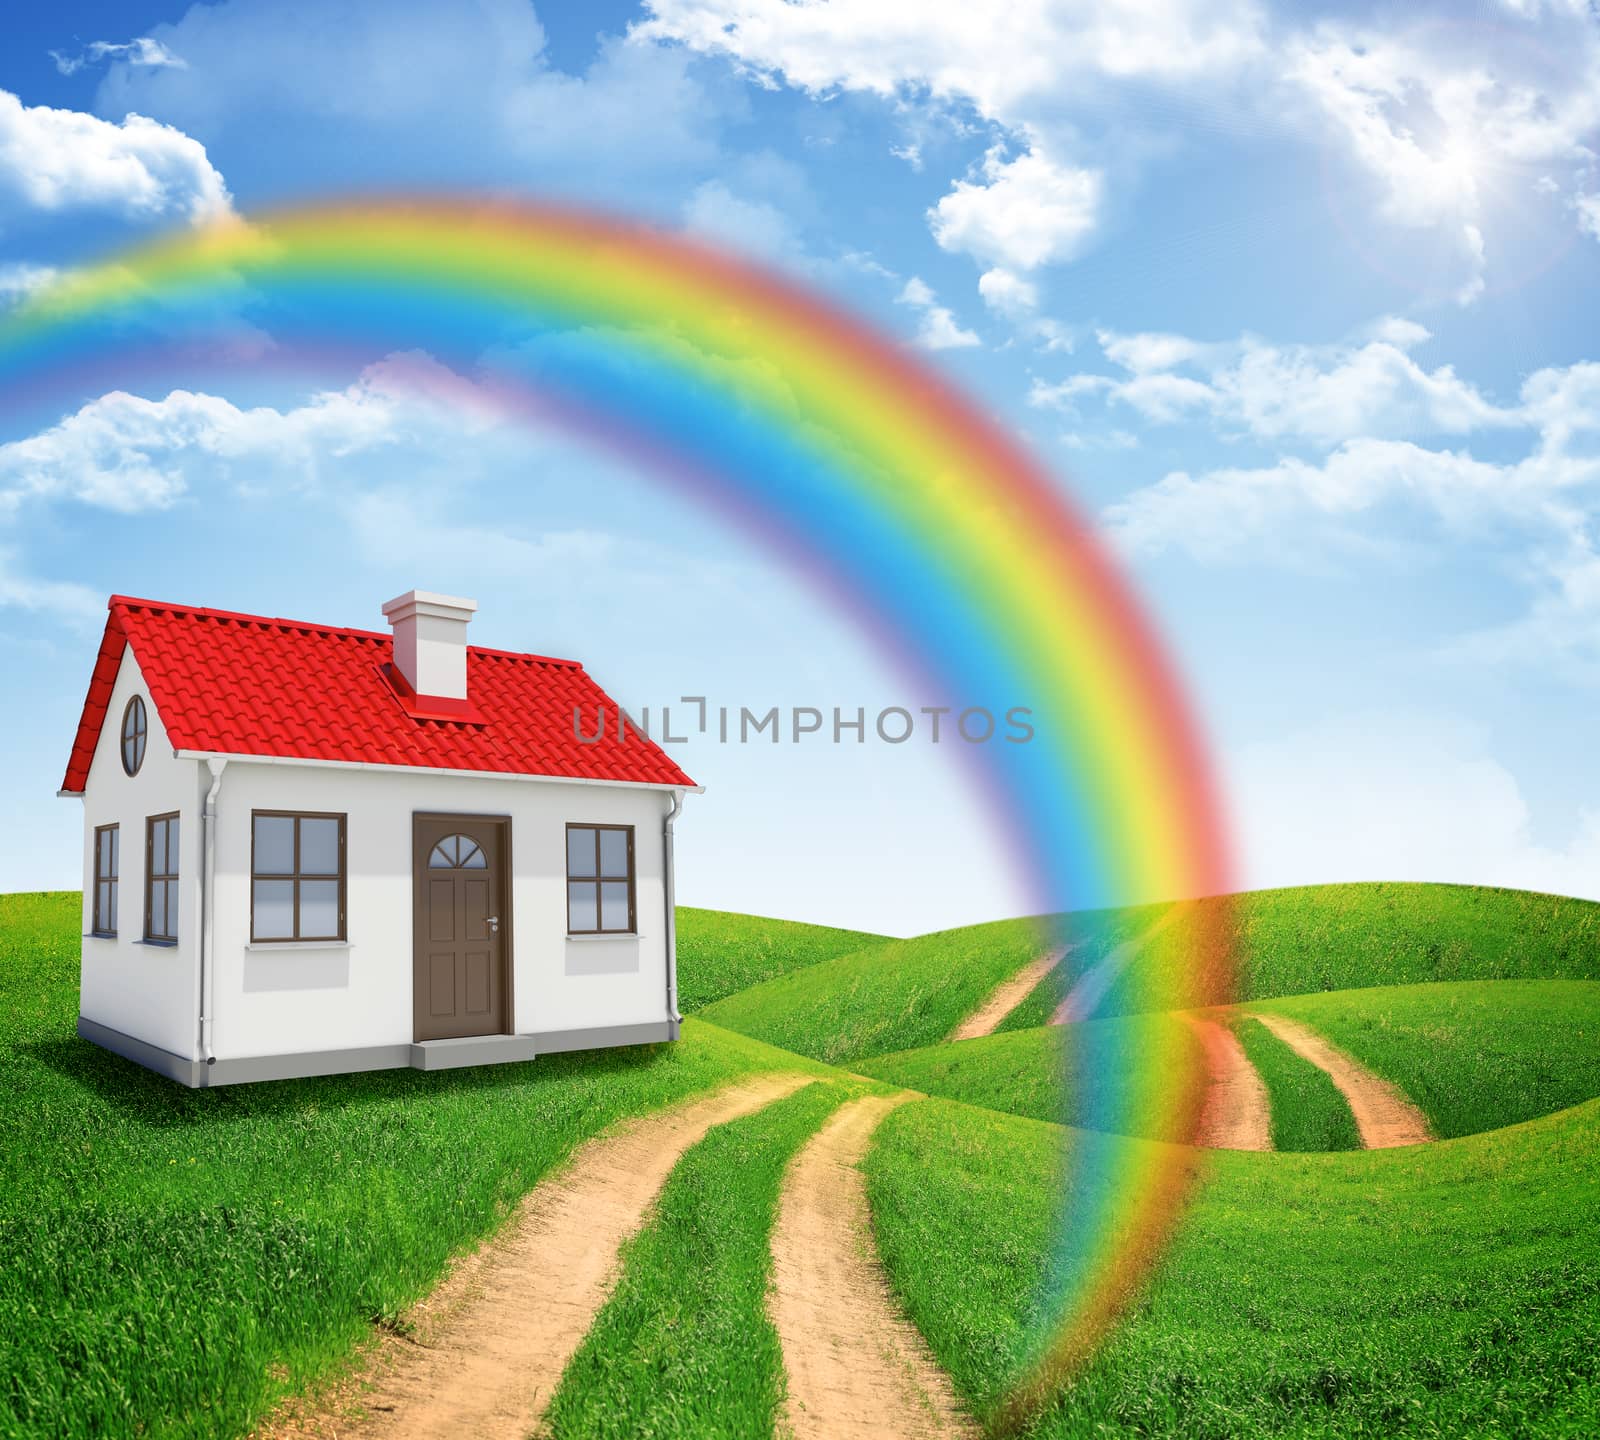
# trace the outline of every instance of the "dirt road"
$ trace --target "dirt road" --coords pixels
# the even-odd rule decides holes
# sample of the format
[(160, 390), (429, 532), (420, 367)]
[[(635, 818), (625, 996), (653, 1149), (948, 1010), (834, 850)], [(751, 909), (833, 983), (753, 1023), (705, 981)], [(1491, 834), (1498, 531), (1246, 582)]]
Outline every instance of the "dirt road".
[(804, 1074), (763, 1075), (679, 1106), (635, 1119), (581, 1146), (566, 1168), (531, 1190), (503, 1231), (476, 1253), (460, 1260), (436, 1290), (404, 1318), (415, 1331), (411, 1343), (396, 1338), (381, 1346), (368, 1374), (353, 1381), (318, 1414), (294, 1416), (261, 1432), (266, 1436), (372, 1437), (376, 1440), (457, 1440), (525, 1440), (535, 1430), (568, 1361), (578, 1347), (615, 1282), (619, 1248), (637, 1231), (679, 1156), (714, 1126), (753, 1112), (811, 1082)]
[(808, 1440), (927, 1440), (933, 1437), (977, 1437), (982, 1433), (965, 1414), (919, 1333), (900, 1312), (874, 1252), (864, 1179), (858, 1167), (879, 1122), (910, 1096), (862, 1098), (839, 1109), (798, 1154), (787, 1173), (772, 1244), (774, 1264), (773, 1320), (781, 1340), (789, 1384), (782, 1433)]
[(1433, 1138), (1422, 1112), (1394, 1086), (1336, 1047), (1305, 1025), (1273, 1013), (1251, 1012), (1277, 1037), (1311, 1063), (1326, 1071), (1349, 1103), (1364, 1147), (1374, 1149), (1420, 1144)]
[(1101, 1001), (1129, 962), (1157, 935), (1190, 906), (1181, 902), (1172, 905), (1146, 930), (1134, 938), (1115, 947), (1099, 962), (1083, 973), (1051, 1017), (1049, 1024), (1064, 1024), (1091, 1018)]
[(1001, 1023), (1066, 956), (1066, 946), (1047, 952), (998, 986), (979, 1009), (962, 1022), (949, 1037), (952, 1042), (981, 1037), (994, 1033)]
[(1265, 1086), (1230, 1027), (1213, 1017), (1180, 1011), (1178, 1017), (1197, 1034), (1205, 1053), (1209, 1082), (1195, 1143), (1204, 1147), (1264, 1151), (1272, 1149), (1269, 1097)]

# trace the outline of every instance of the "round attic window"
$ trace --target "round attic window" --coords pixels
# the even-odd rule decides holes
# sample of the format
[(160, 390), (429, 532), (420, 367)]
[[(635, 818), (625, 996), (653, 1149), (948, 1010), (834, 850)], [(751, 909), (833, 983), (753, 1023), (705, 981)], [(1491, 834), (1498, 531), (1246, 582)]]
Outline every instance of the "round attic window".
[(121, 736), (122, 750), (122, 761), (125, 771), (130, 777), (137, 774), (142, 765), (146, 750), (148, 731), (146, 709), (142, 697), (135, 695), (128, 703), (123, 716)]

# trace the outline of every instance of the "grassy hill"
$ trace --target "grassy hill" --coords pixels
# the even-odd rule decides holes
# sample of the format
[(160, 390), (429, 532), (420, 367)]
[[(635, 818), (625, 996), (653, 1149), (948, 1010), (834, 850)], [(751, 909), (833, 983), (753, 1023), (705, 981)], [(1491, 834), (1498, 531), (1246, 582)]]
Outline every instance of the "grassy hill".
[(1050, 943), (1042, 926), (1035, 920), (1017, 919), (961, 928), (888, 943), (817, 964), (736, 994), (701, 1012), (709, 1022), (833, 1064), (941, 1041), (1002, 982), (1038, 956)]
[[(1142, 1067), (1154, 1060), (1163, 1067), (1155, 1083), (1174, 1092), (1200, 1058), (1199, 1043), (1191, 1029), (1171, 1015), (1153, 1014), (996, 1034), (855, 1061), (853, 1068), (861, 1074), (921, 1092), (1034, 1119), (1080, 1125), (1093, 1104), (1093, 1096), (1070, 1082), (1078, 1046), (1096, 1041), (1096, 1053), (1116, 1057)], [(1132, 1079), (1130, 1071), (1091, 1077), (1117, 1088)], [(1169, 1126), (1146, 1138), (1178, 1139), (1176, 1130)]]
[(1235, 1031), (1244, 1052), (1266, 1089), (1269, 1104), (1271, 1149), (1286, 1152), (1320, 1152), (1362, 1149), (1360, 1133), (1352, 1108), (1327, 1072), (1304, 1058), (1247, 1012), (1235, 1012), (1219, 1017)]
[[(1164, 1435), (1219, 1440), (1274, 1436), (1582, 1435), (1600, 1433), (1600, 1248), (1595, 1241), (1600, 1172), (1600, 1101), (1519, 1127), (1407, 1150), (1314, 1155), (1212, 1152), (1203, 1186), (1144, 1298), (1126, 1324), (1029, 1432), (1033, 1440), (1084, 1435)], [(1058, 1227), (1062, 1147), (1071, 1131), (930, 1099), (902, 1107), (887, 1119), (865, 1164), (879, 1248), (892, 1282), (939, 1360), (980, 1416), (989, 1414), (1038, 1336), (1038, 1288), (1063, 1243)]]
[[(1444, 885), (1374, 884), (1325, 886), (1249, 893), (1184, 909), (1139, 950), (1096, 1009), (1095, 1019), (1131, 1014), (1147, 1008), (1142, 982), (1151, 966), (1190, 977), (1158, 988), (1197, 1005), (1209, 1003), (1220, 968), (1235, 967), (1239, 1001), (1346, 989), (1462, 979), (1600, 979), (1600, 904), (1516, 891)], [(885, 943), (800, 968), (722, 999), (704, 1013), (717, 1024), (834, 1064), (940, 1042), (1001, 982), (1048, 948), (1050, 934), (1064, 927), (1075, 948), (999, 1027), (1002, 1032), (1028, 1030), (1045, 1022), (1076, 978), (1124, 941), (1146, 934), (1167, 906), (1144, 906), (1043, 920), (1005, 921)]]
[(848, 953), (866, 950), (889, 939), (872, 933), (681, 906), (676, 912), (679, 1003), (684, 1014), (698, 1011), (730, 995), (785, 974)]
[(1528, 1120), (1600, 1096), (1600, 982), (1576, 980), (1497, 980), (1414, 985), (1291, 997), (1255, 1004), (1254, 1009), (1277, 1012), (1306, 1023), (1398, 1087), (1423, 1110), (1435, 1135), (1444, 1138), (1477, 1133)]
[(430, 1288), (451, 1255), (494, 1228), (523, 1193), (586, 1138), (610, 1123), (760, 1070), (806, 1068), (808, 1061), (691, 1020), (678, 1044), (552, 1056), (528, 1063), (422, 1075), (410, 1069), (189, 1092), (76, 1038), (80, 896), (0, 894), (0, 1374), (0, 1435), (242, 1434), (276, 1392), (299, 1387), (346, 1355), (376, 1317), (394, 1315)]
[[(1152, 966), (1195, 975), (1189, 987), (1197, 1003), (1205, 999), (1220, 957), (1213, 946), (1220, 911), (1242, 1001), (1357, 987), (1393, 986), (1450, 978), (1600, 978), (1600, 904), (1522, 892), (1443, 885), (1377, 884), (1284, 889), (1209, 901), (1180, 913), (1139, 951), (1097, 1008), (1096, 1019), (1139, 1012), (1142, 974)], [(729, 996), (705, 1011), (718, 1024), (830, 1063), (857, 1063), (868, 1058), (940, 1043), (1003, 980), (1034, 958), (1049, 942), (1046, 924), (1023, 919), (884, 943), (801, 968)], [(1167, 907), (1145, 906), (1066, 917), (1074, 950), (1000, 1026), (1001, 1033), (1024, 1033), (1045, 1022), (1077, 977), (1121, 943), (1147, 933)], [(1059, 1114), (1042, 1093), (1025, 1100), (999, 1083), (1020, 1114)], [(1323, 1106), (1306, 1132), (1338, 1126), (1337, 1106)], [(1274, 1069), (1285, 1082), (1296, 1067), (1287, 1060)], [(1314, 1076), (1301, 1076), (1300, 1092), (1321, 1086)], [(1000, 1046), (987, 1054), (1021, 1057)], [(957, 1097), (988, 1103), (962, 1089)], [(1254, 1035), (1258, 1048), (1277, 1051)]]
[[(1589, 981), (1476, 981), (1349, 990), (1252, 1003), (1253, 1010), (1272, 1010), (1303, 1021), (1395, 1084), (1422, 1108), (1440, 1138), (1482, 1132), (1542, 1116), (1600, 1095), (1600, 983)], [(1082, 1124), (1091, 1096), (1074, 1092), (1069, 1080), (1077, 1048), (1099, 1031), (1097, 1054), (1121, 1057), (1129, 1067), (1161, 1063), (1175, 1087), (1198, 1052), (1194, 1033), (1171, 1014), (1143, 1014), (1011, 1032), (854, 1060), (856, 1072), (921, 1092), (1038, 1120)], [(1270, 1093), (1274, 1148), (1287, 1151), (1322, 1151), (1360, 1148), (1352, 1115), (1326, 1073), (1299, 1057), (1247, 1013), (1220, 1012), (1234, 1027)], [(1132, 1071), (1099, 1076), (1106, 1084), (1123, 1085)], [(1152, 1132), (1145, 1138), (1170, 1139), (1176, 1135)]]
[[(862, 1085), (799, 1055), (844, 1061), (875, 1077), (940, 1096), (891, 1114), (866, 1162), (876, 1236), (893, 1285), (961, 1392), (985, 1414), (1037, 1336), (1039, 1283), (1060, 1249), (1061, 1160), (1074, 1132), (1044, 1121), (1082, 1112), (1063, 1081), (1078, 1044), (1097, 1032), (1172, 1062), (1193, 1038), (1171, 1015), (1133, 1014), (948, 1044), (943, 1037), (1049, 941), (1037, 921), (1009, 921), (903, 940), (712, 912), (683, 912), (684, 1006), (707, 1005), (678, 1043), (430, 1075), (406, 1070), (189, 1093), (75, 1038), (79, 896), (0, 897), (0, 1434), (242, 1435), (273, 1399), (333, 1373), (378, 1320), (395, 1317), (578, 1143), (608, 1123), (764, 1069), (810, 1069), (826, 1082), (706, 1137), (676, 1170), (550, 1412), (555, 1433), (768, 1434), (782, 1370), (765, 1314), (766, 1242), (784, 1164), (828, 1111)], [(1300, 1018), (1408, 1091), (1443, 1135), (1540, 1120), (1403, 1151), (1207, 1156), (1204, 1183), (1138, 1310), (1031, 1436), (1084, 1434), (1301, 1435), (1590, 1434), (1600, 1429), (1600, 1099), (1600, 1016), (1599, 906), (1549, 897), (1441, 886), (1344, 886), (1243, 896), (1230, 910), (1251, 1005)], [(1084, 950), (1027, 1003), (1048, 1014), (1067, 982), (1155, 913), (1124, 910), (1078, 922)], [(1273, 1080), (1273, 1053), (1261, 1065), (1275, 1099), (1315, 1144), (1328, 1108), (1293, 1065)], [(1206, 964), (1178, 920), (1134, 964)], [(1241, 1019), (1248, 1047), (1273, 1036)], [(1110, 992), (1106, 1011), (1132, 1004), (1126, 988)]]
[[(1428, 884), (1380, 883), (1289, 888), (1205, 901), (1179, 917), (1134, 962), (1098, 1008), (1097, 1015), (1125, 1014), (1139, 1007), (1139, 971), (1142, 966), (1179, 966), (1200, 978), (1223, 962), (1205, 936), (1231, 948), (1239, 1001), (1333, 990), (1469, 979), (1600, 979), (1600, 903), (1494, 888)], [(1196, 1003), (1205, 996), (1205, 984), (1195, 980)]]
[(999, 1031), (1023, 1030), (1046, 1024), (1079, 978), (1102, 961), (1118, 946), (1142, 935), (1155, 924), (1170, 906), (1161, 904), (1120, 909), (1073, 913), (1061, 926), (1072, 944), (1067, 955), (998, 1026)]

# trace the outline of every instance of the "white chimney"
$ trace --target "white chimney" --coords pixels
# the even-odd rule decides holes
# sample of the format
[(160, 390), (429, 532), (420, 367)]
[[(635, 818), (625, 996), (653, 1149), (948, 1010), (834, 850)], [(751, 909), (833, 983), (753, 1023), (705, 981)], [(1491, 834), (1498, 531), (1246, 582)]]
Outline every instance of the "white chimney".
[(418, 696), (466, 700), (467, 696), (467, 626), (478, 606), (475, 601), (415, 589), (388, 602), (382, 609), (393, 630), (394, 662), (399, 673)]

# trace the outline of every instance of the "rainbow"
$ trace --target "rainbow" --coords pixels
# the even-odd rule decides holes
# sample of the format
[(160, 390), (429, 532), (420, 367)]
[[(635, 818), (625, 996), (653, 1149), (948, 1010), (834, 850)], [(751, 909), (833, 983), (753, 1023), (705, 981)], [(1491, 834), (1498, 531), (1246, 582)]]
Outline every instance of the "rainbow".
[[(31, 300), (0, 327), (0, 393), (13, 420), (51, 413), (109, 387), (278, 366), (304, 376), (420, 349), (509, 412), (577, 430), (735, 520), (804, 571), (850, 611), (932, 702), (1033, 710), (1033, 741), (959, 746), (1040, 913), (1226, 892), (1229, 876), (1223, 824), (1204, 749), (1162, 649), (1116, 569), (1050, 477), (935, 374), (836, 309), (753, 266), (632, 223), (556, 208), (410, 197), (295, 209), (181, 234), (76, 273)], [(1017, 1380), (1018, 1414), (1046, 1396), (1095, 1349), (1159, 1254), (1189, 1188), (1193, 1152), (1117, 1140), (1158, 1108), (1193, 1112), (1203, 1079), (1197, 1075), (1176, 1095), (1140, 1083), (1098, 1089), (1096, 1128), (1073, 1139), (1052, 1327)], [(1139, 997), (1141, 1009), (1195, 1002), (1193, 987), (1150, 970)], [(1117, 1064), (1129, 1057), (1087, 1054), (1083, 1064)]]

